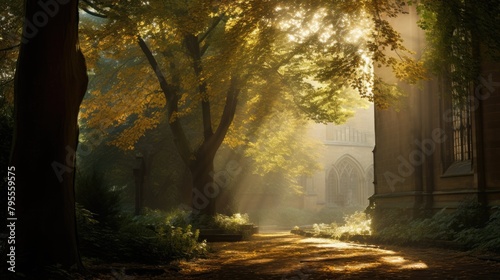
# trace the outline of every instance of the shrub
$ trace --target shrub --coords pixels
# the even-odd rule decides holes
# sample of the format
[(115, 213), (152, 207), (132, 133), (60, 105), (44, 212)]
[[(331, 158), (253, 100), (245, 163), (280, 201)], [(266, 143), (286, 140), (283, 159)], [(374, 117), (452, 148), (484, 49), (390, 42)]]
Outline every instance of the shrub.
[(485, 226), (481, 228), (471, 228), (465, 229), (457, 233), (455, 241), (465, 245), (466, 247), (481, 250), (500, 252), (500, 207), (493, 207), (493, 211), (488, 220)]
[(470, 228), (479, 228), (484, 226), (487, 220), (487, 216), (486, 207), (482, 207), (484, 206), (476, 200), (478, 199), (474, 196), (465, 200), (458, 206), (457, 210), (453, 212), (450, 216), (450, 227), (457, 231)]
[(242, 230), (241, 226), (244, 225), (251, 223), (247, 214), (243, 214), (237, 213), (231, 216), (227, 216), (222, 214), (217, 214), (214, 219), (215, 225), (218, 228), (225, 230), (229, 232), (238, 232)]
[(105, 185), (104, 176), (96, 172), (93, 172), (89, 174), (78, 174), (76, 185), (76, 201), (83, 206), (83, 208), (93, 213), (93, 219), (97, 220), (101, 224), (114, 228), (118, 228), (120, 220), (119, 213), (120, 215), (120, 191), (116, 189), (113, 189)]
[(143, 215), (135, 216), (132, 219), (138, 223), (148, 227), (153, 228), (161, 227), (167, 224), (178, 227), (186, 227), (193, 222), (191, 216), (191, 212), (186, 211), (179, 209), (175, 209), (171, 211), (167, 212), (159, 210), (153, 210), (146, 207), (143, 211)]
[[(500, 237), (497, 232), (500, 232), (500, 208), (496, 207), (492, 209), (492, 213), (488, 219), (486, 219), (486, 210), (474, 197), (461, 203), (454, 212), (450, 212), (446, 209), (443, 209), (429, 218), (395, 222), (391, 224), (389, 220), (386, 227), (380, 227), (375, 236), (381, 241), (400, 244), (411, 243), (417, 243), (429, 241), (452, 241), (458, 246), (468, 249), (473, 249), (495, 251), (500, 251)], [(385, 218), (387, 221), (391, 218)]]
[[(352, 214), (344, 216), (344, 223), (340, 225), (336, 223), (324, 224), (326, 223), (313, 224), (311, 231), (306, 230), (306, 235), (310, 234), (308, 235), (323, 237), (328, 237), (336, 239), (348, 239), (352, 236), (364, 236), (371, 235), (371, 220), (368, 215), (361, 211), (357, 211)], [(300, 232), (300, 228), (295, 226), (294, 230)]]
[(328, 236), (335, 239), (345, 239), (351, 236), (360, 235), (371, 235), (371, 220), (364, 212), (357, 211), (350, 215), (344, 215), (344, 225), (339, 225), (336, 223), (327, 224), (323, 223), (317, 224), (313, 224), (312, 230), (313, 236)]
[(367, 216), (364, 212), (356, 211), (354, 214), (345, 216), (344, 221), (346, 223), (337, 230), (341, 232), (341, 235), (371, 235), (371, 219), (367, 217)]
[(77, 218), (80, 236), (81, 236), (81, 246), (83, 255), (88, 258), (107, 261), (126, 262), (160, 263), (174, 259), (185, 258), (191, 258), (203, 255), (206, 251), (206, 242), (198, 242), (199, 231), (193, 231), (190, 225), (182, 227), (173, 225), (169, 223), (170, 215), (156, 211), (148, 211), (148, 214), (136, 217), (124, 216), (121, 221), (119, 229), (115, 230), (100, 223), (94, 219), (94, 214), (80, 206), (77, 210)]

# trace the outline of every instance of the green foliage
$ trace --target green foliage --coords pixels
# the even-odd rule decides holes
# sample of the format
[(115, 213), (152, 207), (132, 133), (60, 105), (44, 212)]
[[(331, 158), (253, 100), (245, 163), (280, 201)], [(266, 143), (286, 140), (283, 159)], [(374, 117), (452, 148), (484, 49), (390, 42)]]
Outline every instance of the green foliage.
[(246, 157), (252, 159), (253, 173), (263, 176), (273, 173), (277, 173), (284, 176), (288, 181), (292, 182), (301, 176), (310, 175), (315, 171), (319, 170), (319, 166), (317, 162), (318, 154), (317, 150), (321, 149), (321, 144), (314, 142), (306, 136), (307, 132), (308, 122), (301, 119), (305, 117), (285, 110), (278, 110), (276, 109), (262, 120), (261, 124), (256, 130), (254, 135), (242, 136), (247, 143), (244, 153)]
[(450, 215), (451, 222), (450, 226), (454, 231), (458, 232), (465, 229), (472, 228), (479, 228), (484, 227), (487, 220), (487, 216), (486, 209), (482, 204), (478, 202), (476, 197), (474, 196), (465, 200), (458, 206), (457, 210)]
[(93, 227), (99, 224), (99, 222), (94, 218), (95, 214), (88, 210), (84, 208), (81, 204), (77, 203), (75, 204), (76, 214), (76, 221), (78, 226), (81, 231), (86, 232), (90, 231), (94, 228)]
[(174, 221), (181, 223), (183, 213), (163, 213), (156, 211), (149, 211), (145, 215), (133, 217), (127, 216), (121, 219), (119, 229), (112, 229), (99, 223), (91, 212), (81, 207), (77, 207), (77, 217), (81, 248), (83, 256), (91, 260), (95, 259), (107, 261), (153, 263), (163, 263), (170, 260), (183, 258), (187, 259), (203, 255), (206, 251), (206, 242), (198, 242), (199, 230), (192, 230), (191, 225), (181, 226), (173, 225)]
[(357, 211), (350, 215), (344, 215), (344, 223), (340, 225), (336, 223), (326, 224), (322, 223), (313, 225), (312, 231), (315, 236), (328, 236), (332, 238), (339, 239), (345, 239), (350, 237), (348, 236), (367, 235), (371, 235), (371, 220), (368, 215), (361, 211)]
[(451, 228), (451, 224), (453, 221), (449, 213), (446, 213), (446, 209), (443, 209), (431, 218), (414, 220), (409, 222), (405, 222), (403, 221), (387, 227), (377, 232), (377, 236), (380, 240), (388, 242), (408, 243), (426, 240), (448, 240), (452, 238), (455, 232)]
[(371, 219), (367, 215), (367, 214), (361, 211), (356, 211), (354, 214), (345, 216), (344, 220), (345, 224), (339, 229), (344, 233), (341, 234), (358, 235), (371, 235)]
[(376, 96), (376, 102), (379, 108), (383, 109), (392, 108), (397, 111), (401, 110), (399, 103), (400, 99), (406, 95), (400, 87), (396, 84), (390, 84), (379, 78), (374, 78), (374, 86), (373, 88), (374, 96)]
[(96, 172), (93, 172), (89, 174), (78, 174), (76, 185), (76, 201), (81, 204), (83, 208), (94, 214), (93, 218), (101, 224), (115, 228), (117, 227), (118, 218), (120, 211), (120, 191), (106, 186), (103, 175)]
[[(88, 17), (82, 17), (82, 46), (88, 58), (89, 68), (96, 73), (89, 89), (90, 93), (84, 103), (80, 118), (90, 126), (105, 128), (127, 123), (128, 127), (112, 143), (124, 149), (131, 149), (146, 130), (157, 126), (164, 117), (165, 97), (174, 96), (169, 119), (170, 124), (178, 119), (195, 118), (199, 120), (201, 102), (211, 108), (209, 120), (214, 127), (219, 126), (227, 95), (233, 85), (241, 91), (239, 105), (253, 99), (259, 99), (261, 107), (275, 107), (279, 96), (294, 102), (293, 111), (300, 111), (310, 119), (321, 122), (342, 122), (351, 115), (357, 101), (350, 96), (353, 89), (362, 96), (372, 99), (373, 61), (392, 68), (400, 79), (413, 83), (422, 78), (418, 70), (421, 66), (406, 54), (412, 54), (403, 46), (401, 37), (385, 18), (394, 17), (403, 12), (405, 3), (401, 1), (261, 1), (186, 1), (172, 0), (166, 1), (95, 3), (96, 7), (107, 14), (108, 18), (103, 24)], [(141, 36), (154, 54), (159, 67), (153, 71), (136, 44), (137, 35)], [(246, 118), (262, 118), (267, 110), (237, 111)], [(184, 129), (186, 133), (196, 134), (190, 144), (194, 148), (204, 134), (201, 129)], [(168, 93), (161, 89), (156, 75), (162, 72), (168, 87)], [(386, 48), (398, 53), (399, 59), (387, 56)], [(380, 98), (376, 104), (381, 103), (391, 98)]]
[(483, 250), (500, 252), (500, 207), (495, 207), (491, 210), (494, 211), (490, 216), (485, 226), (480, 228), (467, 228), (461, 231), (456, 234), (456, 241), (464, 245), (469, 248), (474, 248), (479, 250)]
[(191, 223), (192, 225), (192, 216), (191, 212), (186, 211), (179, 209), (175, 209), (168, 212), (163, 211), (159, 210), (154, 210), (146, 208), (143, 215), (134, 217), (134, 219), (144, 225), (150, 227), (155, 228), (162, 225), (167, 224), (177, 227), (187, 227)]
[[(384, 0), (378, 1), (267, 1), (262, 0), (234, 1), (169, 0), (163, 1), (95, 2), (92, 9), (106, 14), (107, 18), (98, 20), (84, 15), (81, 22), (82, 45), (92, 75), (87, 98), (83, 101), (79, 119), (83, 125), (103, 131), (117, 127), (110, 143), (124, 150), (134, 150), (147, 131), (162, 124), (168, 124), (179, 156), (186, 166), (194, 166), (191, 161), (212, 159), (222, 139), (233, 148), (243, 146), (259, 174), (285, 174), (281, 177), (272, 176), (277, 182), (297, 191), (296, 178), (317, 167), (310, 144), (301, 137), (306, 119), (322, 122), (342, 123), (353, 114), (355, 108), (362, 104), (359, 95), (376, 100), (377, 105), (382, 106), (398, 94), (393, 86), (378, 86), (374, 92), (386, 98), (372, 98), (373, 61), (392, 68), (398, 78), (412, 83), (417, 80), (419, 64), (409, 57), (410, 53), (402, 44), (401, 37), (384, 18), (394, 17), (403, 11), (404, 2)], [(276, 122), (282, 127), (270, 126), (265, 121), (272, 114), (279, 116)], [(400, 59), (388, 57), (385, 48), (398, 52)]]
[(217, 228), (223, 229), (229, 232), (237, 232), (241, 231), (242, 227), (242, 225), (246, 225), (250, 224), (250, 222), (248, 214), (244, 214), (236, 213), (231, 216), (229, 216), (221, 214), (217, 214), (214, 219), (215, 224)]
[(500, 230), (500, 207), (492, 208), (492, 213), (487, 221), (486, 218), (485, 208), (475, 199), (468, 199), (461, 203), (458, 208), (454, 211), (443, 209), (429, 218), (412, 219), (393, 219), (390, 217), (403, 216), (396, 213), (392, 216), (384, 216), (385, 224), (377, 226), (376, 237), (380, 240), (385, 242), (403, 244), (417, 244), (421, 242), (436, 241), (452, 241), (457, 245), (469, 249), (475, 249), (495, 251), (500, 251), (500, 237), (498, 233)]
[(428, 44), (425, 55), (426, 65), (433, 73), (442, 77), (449, 81), (454, 95), (461, 98), (463, 103), (470, 92), (470, 85), (478, 78), (481, 59), (499, 59), (500, 39), (500, 2), (495, 0), (477, 1), (458, 0), (446, 1), (425, 0), (419, 2), (417, 6), (420, 17), (419, 26), (425, 31)]

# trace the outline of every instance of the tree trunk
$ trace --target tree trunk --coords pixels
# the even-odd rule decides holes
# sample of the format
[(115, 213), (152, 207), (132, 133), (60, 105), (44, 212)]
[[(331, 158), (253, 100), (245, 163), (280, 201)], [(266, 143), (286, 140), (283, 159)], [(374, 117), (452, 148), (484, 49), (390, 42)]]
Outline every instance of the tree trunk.
[[(162, 72), (156, 60), (148, 46), (140, 36), (138, 36), (138, 43), (155, 73), (167, 101), (167, 114), (169, 121), (169, 125), (172, 131), (174, 138), (174, 142), (181, 157), (188, 167), (192, 176), (192, 184), (183, 184), (180, 188), (188, 188), (192, 187), (191, 199), (186, 198), (184, 190), (180, 190), (181, 197), (183, 201), (191, 201), (191, 208), (195, 214), (215, 215), (216, 205), (215, 201), (220, 192), (212, 177), (214, 170), (214, 158), (226, 135), (235, 115), (238, 98), (240, 91), (240, 79), (236, 76), (232, 76), (230, 85), (227, 90), (225, 104), (220, 121), (214, 133), (212, 127), (212, 119), (209, 100), (206, 94), (206, 86), (204, 82), (199, 85), (198, 93), (202, 98), (203, 142), (196, 151), (192, 152), (183, 128), (178, 118), (172, 119), (173, 113), (178, 112), (179, 92), (179, 86), (180, 80), (175, 65), (171, 62), (169, 70), (173, 77), (173, 82), (169, 83)], [(192, 34), (185, 37), (185, 44), (193, 60), (193, 69), (198, 78), (201, 72), (201, 51), (198, 38)]]
[(15, 127), (11, 166), (15, 167), (16, 177), (16, 260), (16, 271), (37, 275), (46, 266), (58, 264), (67, 269), (81, 267), (77, 244), (75, 215), (74, 178), (75, 153), (78, 140), (78, 128), (77, 119), (79, 108), (87, 87), (87, 76), (84, 58), (78, 46), (78, 1), (43, 1), (27, 0), (25, 6), (25, 18), (23, 40), (20, 50), (15, 79)]
[(192, 202), (193, 212), (196, 214), (212, 216), (216, 215), (216, 206), (215, 208), (216, 199), (220, 192), (220, 190), (213, 180), (210, 175), (213, 171), (210, 165), (206, 165), (196, 164), (195, 170), (193, 170), (193, 183), (194, 187), (192, 193)]
[[(221, 192), (220, 186), (218, 186), (213, 177), (214, 171), (214, 162), (215, 156), (222, 143), (233, 120), (235, 115), (238, 98), (240, 91), (239, 82), (237, 78), (233, 76), (227, 92), (225, 104), (220, 121), (215, 133), (205, 136), (204, 140), (194, 155), (194, 159), (190, 165), (190, 169), (193, 177), (193, 199), (192, 204), (194, 209), (201, 214), (214, 215), (216, 211), (216, 201)], [(200, 208), (200, 205), (207, 205)]]
[(216, 209), (215, 205), (217, 196), (220, 194), (220, 188), (214, 182), (212, 175), (214, 171), (214, 160), (218, 147), (214, 147), (202, 145), (196, 154), (195, 158), (190, 165), (190, 169), (193, 181), (192, 198), (192, 202), (193, 212), (196, 214), (214, 216), (216, 213)]

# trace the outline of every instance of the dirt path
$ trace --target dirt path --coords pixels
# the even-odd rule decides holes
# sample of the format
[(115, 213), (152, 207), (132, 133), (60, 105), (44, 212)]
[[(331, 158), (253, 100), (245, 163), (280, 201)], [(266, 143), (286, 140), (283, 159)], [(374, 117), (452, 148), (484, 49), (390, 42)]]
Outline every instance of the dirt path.
[(372, 245), (361, 245), (316, 238), (306, 238), (281, 232), (279, 233), (265, 233), (254, 235), (250, 241), (231, 243), (212, 243), (213, 252), (205, 259), (178, 262), (173, 266), (155, 268), (166, 272), (156, 276), (150, 275), (117, 277), (114, 279), (215, 279), (219, 280), (246, 279), (295, 279), (299, 280), (326, 279), (483, 279), (500, 279), (500, 264), (498, 256), (490, 257), (482, 257), (474, 256), (468, 253), (442, 249), (395, 247), (380, 248)]

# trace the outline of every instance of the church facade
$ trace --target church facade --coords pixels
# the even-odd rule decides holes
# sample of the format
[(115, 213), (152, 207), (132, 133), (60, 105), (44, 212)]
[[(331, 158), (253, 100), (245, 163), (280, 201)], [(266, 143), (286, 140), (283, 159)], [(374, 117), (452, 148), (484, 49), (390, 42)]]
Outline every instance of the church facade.
[(318, 210), (324, 207), (357, 207), (362, 208), (368, 206), (369, 198), (373, 193), (374, 189), (373, 182), (373, 152), (375, 138), (374, 133), (374, 125), (373, 104), (369, 108), (357, 110), (354, 116), (343, 125), (327, 124), (311, 124), (309, 135), (322, 143), (323, 149), (319, 160), (323, 168), (311, 177), (301, 179), (304, 187), (304, 208), (310, 210)]

